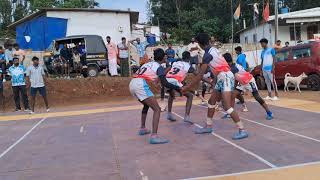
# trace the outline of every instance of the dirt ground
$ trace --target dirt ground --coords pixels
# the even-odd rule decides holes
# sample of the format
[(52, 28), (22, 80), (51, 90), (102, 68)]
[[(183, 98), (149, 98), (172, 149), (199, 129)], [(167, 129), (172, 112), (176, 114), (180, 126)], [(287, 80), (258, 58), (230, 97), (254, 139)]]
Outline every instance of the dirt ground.
[[(134, 100), (129, 91), (129, 87), (128, 86), (131, 78), (126, 78), (118, 77), (114, 78), (108, 77), (96, 77), (98, 78), (74, 79), (69, 80), (63, 79), (48, 79), (47, 86), (47, 90), (50, 106), (57, 108), (80, 105), (93, 104), (97, 104), (101, 103), (106, 104), (118, 103), (132, 101)], [(290, 98), (320, 102), (320, 92), (310, 91), (306, 89), (303, 89), (301, 94), (297, 92), (293, 91), (287, 92), (280, 91), (280, 98)], [(14, 108), (13, 94), (12, 93), (10, 82), (6, 82), (5, 85), (4, 95), (5, 97), (5, 111), (12, 111)], [(42, 99), (38, 96), (37, 103), (37, 107), (44, 107)], [(152, 89), (154, 93), (159, 93), (159, 87), (153, 86)], [(264, 98), (267, 94), (266, 91), (261, 91), (261, 94)], [(250, 98), (250, 95), (247, 95), (247, 98)]]

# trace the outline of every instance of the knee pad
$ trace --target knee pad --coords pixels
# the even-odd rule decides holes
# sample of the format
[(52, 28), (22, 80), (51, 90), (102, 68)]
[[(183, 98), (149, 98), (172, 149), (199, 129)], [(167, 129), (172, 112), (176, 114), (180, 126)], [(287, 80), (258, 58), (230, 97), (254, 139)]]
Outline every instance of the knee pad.
[(234, 113), (234, 109), (232, 107), (230, 108), (225, 112), (230, 115), (230, 113), (231, 115), (233, 111)]
[(263, 105), (265, 102), (257, 92), (254, 92), (252, 93), (255, 99), (259, 104)]
[(207, 107), (208, 105), (208, 109), (216, 109), (218, 106), (218, 104), (216, 104), (212, 105), (208, 103)]

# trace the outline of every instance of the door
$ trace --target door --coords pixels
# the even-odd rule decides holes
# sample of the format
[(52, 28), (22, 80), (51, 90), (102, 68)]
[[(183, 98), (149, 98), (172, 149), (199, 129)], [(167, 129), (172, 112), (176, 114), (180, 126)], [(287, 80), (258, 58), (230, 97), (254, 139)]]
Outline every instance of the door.
[(286, 50), (285, 50), (277, 52), (276, 56), (275, 71), (275, 78), (278, 85), (282, 85), (285, 75), (288, 71), (288, 63), (290, 63), (290, 59), (289, 54), (290, 56), (290, 50), (288, 49)]

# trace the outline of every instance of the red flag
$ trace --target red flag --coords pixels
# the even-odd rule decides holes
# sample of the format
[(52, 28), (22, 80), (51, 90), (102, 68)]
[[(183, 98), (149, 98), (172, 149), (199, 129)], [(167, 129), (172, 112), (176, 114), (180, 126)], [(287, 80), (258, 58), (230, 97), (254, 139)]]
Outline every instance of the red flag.
[(270, 14), (269, 5), (269, 1), (267, 1), (266, 5), (263, 12), (263, 18), (265, 22), (268, 22)]

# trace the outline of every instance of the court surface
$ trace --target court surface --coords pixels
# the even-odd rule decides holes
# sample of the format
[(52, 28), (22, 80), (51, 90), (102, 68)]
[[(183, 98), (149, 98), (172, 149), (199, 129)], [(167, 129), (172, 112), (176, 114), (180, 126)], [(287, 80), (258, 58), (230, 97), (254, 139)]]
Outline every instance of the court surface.
[[(192, 110), (192, 115), (195, 125), (185, 124), (181, 119), (184, 113), (184, 99), (179, 99), (174, 108), (174, 112), (178, 118), (178, 122), (168, 122), (165, 118), (165, 113), (162, 114), (159, 130), (160, 134), (170, 139), (171, 143), (163, 145), (148, 145), (148, 136), (142, 137), (137, 135), (140, 119), (141, 106), (135, 102), (129, 102), (125, 105), (104, 106), (80, 108), (35, 115), (9, 115), (0, 117), (0, 180), (7, 180), (106, 180), (138, 179), (147, 180), (198, 179), (233, 180), (263, 180), (267, 179), (278, 180), (320, 180), (320, 174), (320, 115), (316, 109), (320, 110), (320, 104), (317, 109), (311, 101), (312, 108), (308, 110), (308, 102), (296, 102), (283, 100), (271, 107), (276, 118), (271, 121), (265, 120), (263, 109), (255, 102), (248, 103), (249, 113), (240, 112), (240, 116), (250, 134), (249, 138), (237, 142), (230, 139), (236, 129), (231, 120), (223, 120), (221, 112), (215, 114), (214, 133), (206, 135), (195, 135), (192, 130), (196, 126), (202, 126), (206, 116), (206, 107), (200, 106), (196, 100)], [(151, 113), (149, 113), (147, 125), (151, 127)]]

